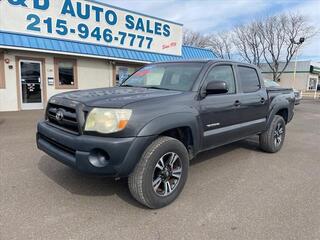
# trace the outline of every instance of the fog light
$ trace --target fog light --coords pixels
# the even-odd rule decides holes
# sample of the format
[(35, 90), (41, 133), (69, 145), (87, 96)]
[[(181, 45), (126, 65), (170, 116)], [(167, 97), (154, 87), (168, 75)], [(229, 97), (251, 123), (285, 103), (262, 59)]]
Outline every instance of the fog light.
[(92, 152), (91, 150), (89, 157), (89, 161), (93, 166), (101, 168), (107, 166), (109, 158), (108, 154), (101, 150), (93, 150)]

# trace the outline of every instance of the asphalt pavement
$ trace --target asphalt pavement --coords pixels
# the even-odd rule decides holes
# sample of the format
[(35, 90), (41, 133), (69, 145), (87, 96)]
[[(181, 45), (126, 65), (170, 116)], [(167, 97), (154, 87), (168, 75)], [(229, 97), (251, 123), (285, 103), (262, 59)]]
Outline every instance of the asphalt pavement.
[(287, 136), (282, 150), (275, 154), (268, 154), (260, 151), (255, 137), (200, 154), (191, 164), (189, 178), (184, 190), (178, 199), (168, 207), (158, 210), (149, 210), (137, 203), (130, 195), (125, 178), (118, 181), (83, 175), (58, 162), (37, 149), (35, 143), (36, 121), (44, 116), (42, 111), (31, 111), (0, 113), (0, 240), (52, 239), (56, 240), (73, 239), (182, 239), (298, 239), (320, 239), (320, 102), (304, 101), (296, 107), (294, 119), (287, 127)]

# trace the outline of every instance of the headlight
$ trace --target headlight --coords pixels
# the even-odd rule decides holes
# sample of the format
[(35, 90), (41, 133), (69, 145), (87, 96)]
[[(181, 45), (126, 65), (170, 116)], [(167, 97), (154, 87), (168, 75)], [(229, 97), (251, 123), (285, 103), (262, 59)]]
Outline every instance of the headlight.
[(117, 132), (123, 130), (126, 126), (132, 114), (132, 110), (126, 109), (112, 109), (94, 108), (89, 114), (86, 121), (85, 127), (85, 131), (94, 131), (102, 133), (110, 133)]

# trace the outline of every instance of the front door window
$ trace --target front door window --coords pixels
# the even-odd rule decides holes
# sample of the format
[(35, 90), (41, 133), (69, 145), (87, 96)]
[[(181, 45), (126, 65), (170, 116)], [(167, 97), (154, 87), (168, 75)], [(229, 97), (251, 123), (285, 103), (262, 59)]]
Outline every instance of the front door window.
[(42, 97), (41, 74), (41, 62), (22, 60), (21, 60), (19, 64), (20, 66), (20, 83), (21, 89), (20, 87), (21, 93), (21, 107), (23, 110), (32, 109), (42, 109), (43, 107), (42, 101), (43, 101)]

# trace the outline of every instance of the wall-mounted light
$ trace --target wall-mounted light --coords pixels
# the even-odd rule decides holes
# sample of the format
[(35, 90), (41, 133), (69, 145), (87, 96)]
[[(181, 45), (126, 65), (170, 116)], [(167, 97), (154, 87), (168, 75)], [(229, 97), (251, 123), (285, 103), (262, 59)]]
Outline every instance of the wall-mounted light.
[(4, 60), (6, 64), (9, 64), (10, 63), (10, 59), (7, 58)]

